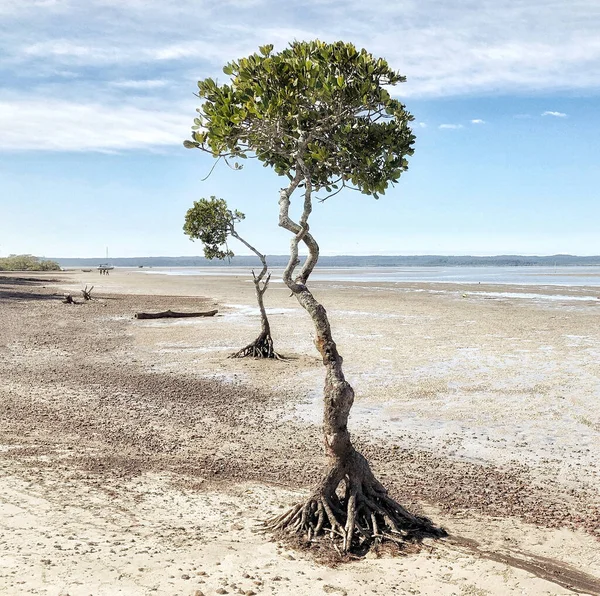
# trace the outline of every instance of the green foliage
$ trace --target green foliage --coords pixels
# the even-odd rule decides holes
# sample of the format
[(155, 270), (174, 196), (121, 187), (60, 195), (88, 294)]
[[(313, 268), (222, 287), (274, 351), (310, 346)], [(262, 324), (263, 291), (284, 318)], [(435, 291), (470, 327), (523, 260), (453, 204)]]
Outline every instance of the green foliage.
[(0, 271), (60, 271), (60, 266), (57, 262), (49, 260), (42, 260), (39, 258), (29, 254), (21, 255), (15, 255), (13, 254), (8, 257), (0, 258)]
[(408, 166), (407, 157), (412, 155), (414, 138), (409, 123), (414, 119), (401, 102), (392, 98), (386, 88), (405, 81), (404, 77), (392, 70), (384, 59), (374, 57), (364, 49), (358, 50), (350, 43), (338, 42), (329, 44), (316, 40), (309, 42), (294, 42), (284, 51), (274, 54), (272, 45), (261, 46), (259, 53), (228, 63), (222, 71), (231, 78), (227, 84), (219, 84), (210, 78), (198, 82), (199, 96), (204, 99), (192, 128), (192, 140), (183, 142), (186, 147), (204, 149), (216, 157), (245, 158), (253, 154), (267, 166), (273, 167), (278, 174), (292, 177), (304, 165), (314, 189), (326, 188), (329, 192), (340, 184), (351, 184), (364, 193), (376, 196), (384, 193), (389, 184), (396, 182)]
[(227, 246), (227, 240), (234, 230), (235, 223), (244, 219), (245, 215), (238, 211), (230, 211), (225, 200), (211, 196), (209, 200), (204, 198), (194, 202), (193, 207), (187, 211), (183, 228), (184, 232), (193, 240), (199, 239), (204, 245), (204, 254), (207, 259), (221, 259), (230, 258), (235, 255)]

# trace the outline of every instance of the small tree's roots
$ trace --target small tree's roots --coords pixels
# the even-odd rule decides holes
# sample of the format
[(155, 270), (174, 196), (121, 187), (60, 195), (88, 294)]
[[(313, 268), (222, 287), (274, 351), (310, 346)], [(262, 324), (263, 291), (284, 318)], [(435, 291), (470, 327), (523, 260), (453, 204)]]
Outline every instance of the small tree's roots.
[[(351, 459), (356, 464), (336, 465), (330, 470), (321, 485), (305, 503), (296, 505), (285, 513), (266, 522), (266, 528), (282, 536), (304, 540), (311, 544), (321, 540), (329, 541), (331, 547), (340, 554), (353, 554), (361, 556), (384, 543), (392, 543), (401, 548), (407, 543), (417, 543), (428, 537), (439, 538), (448, 535), (443, 529), (435, 526), (429, 518), (413, 515), (387, 495), (387, 491), (374, 476), (363, 456), (355, 451)], [(338, 487), (342, 481), (345, 485), (345, 494), (340, 497)]]
[(246, 357), (261, 358), (270, 358), (280, 360), (285, 359), (273, 349), (273, 341), (269, 333), (262, 333), (256, 340), (230, 356), (230, 358), (242, 358)]

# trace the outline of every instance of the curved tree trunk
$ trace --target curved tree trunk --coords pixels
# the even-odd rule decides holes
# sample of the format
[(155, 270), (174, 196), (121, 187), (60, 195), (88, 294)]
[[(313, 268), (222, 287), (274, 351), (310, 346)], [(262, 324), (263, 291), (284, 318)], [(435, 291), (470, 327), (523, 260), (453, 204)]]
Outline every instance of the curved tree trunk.
[[(280, 192), (280, 225), (294, 234), (291, 244), (291, 259), (284, 273), (284, 281), (313, 320), (316, 334), (315, 343), (321, 355), (326, 370), (324, 392), (323, 430), (327, 465), (326, 473), (306, 502), (298, 505), (277, 518), (268, 522), (268, 526), (277, 531), (285, 531), (312, 541), (322, 536), (329, 537), (337, 548), (344, 552), (364, 553), (372, 546), (386, 540), (399, 544), (407, 540), (419, 540), (425, 536), (441, 536), (446, 534), (426, 518), (413, 515), (389, 497), (385, 488), (374, 476), (367, 461), (353, 446), (347, 426), (349, 413), (354, 401), (354, 391), (344, 376), (342, 368), (343, 360), (332, 337), (331, 329), (325, 308), (317, 301), (307, 287), (306, 282), (318, 259), (319, 247), (309, 232), (308, 219), (311, 209), (311, 178), (302, 172), (302, 163), (299, 159), (300, 169), (288, 188)], [(290, 196), (300, 183), (302, 177), (305, 187), (304, 208), (299, 224), (289, 218)], [(298, 263), (298, 245), (301, 240), (308, 247), (309, 255), (302, 269), (295, 279), (291, 277)], [(338, 496), (343, 482), (343, 496)]]
[(262, 265), (262, 269), (258, 276), (252, 271), (253, 279), (257, 301), (259, 307), (261, 319), (261, 333), (254, 341), (229, 357), (234, 358), (253, 357), (256, 358), (270, 358), (281, 359), (281, 357), (274, 349), (270, 330), (270, 326), (264, 304), (263, 296), (267, 289), (270, 279), (270, 272), (267, 276), (267, 269), (266, 257), (238, 235), (236, 231), (232, 228), (231, 235), (240, 241), (257, 255), (261, 261)]

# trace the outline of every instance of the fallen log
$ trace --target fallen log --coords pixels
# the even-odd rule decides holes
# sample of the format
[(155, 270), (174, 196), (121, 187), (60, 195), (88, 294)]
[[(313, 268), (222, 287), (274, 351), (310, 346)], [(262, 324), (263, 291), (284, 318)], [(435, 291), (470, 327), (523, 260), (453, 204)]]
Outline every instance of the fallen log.
[(141, 312), (135, 314), (135, 318), (140, 319), (174, 318), (195, 317), (209, 317), (213, 316), (217, 314), (218, 310), (214, 310), (202, 312), (177, 312), (169, 310), (163, 312), (153, 313), (147, 313)]

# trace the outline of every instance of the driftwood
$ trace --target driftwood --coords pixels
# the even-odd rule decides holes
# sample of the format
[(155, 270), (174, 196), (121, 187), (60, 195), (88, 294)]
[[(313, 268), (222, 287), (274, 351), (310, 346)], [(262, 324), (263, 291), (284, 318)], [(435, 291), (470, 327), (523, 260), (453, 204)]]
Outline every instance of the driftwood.
[(147, 313), (141, 312), (135, 314), (135, 318), (140, 319), (174, 318), (195, 317), (209, 317), (213, 316), (217, 314), (218, 310), (214, 310), (202, 312), (176, 312), (169, 310), (165, 311), (156, 313)]
[(91, 293), (94, 287), (95, 286), (91, 286), (88, 291), (88, 289), (87, 284), (84, 290), (81, 290), (83, 297), (85, 301), (89, 301), (93, 299), (92, 298)]

